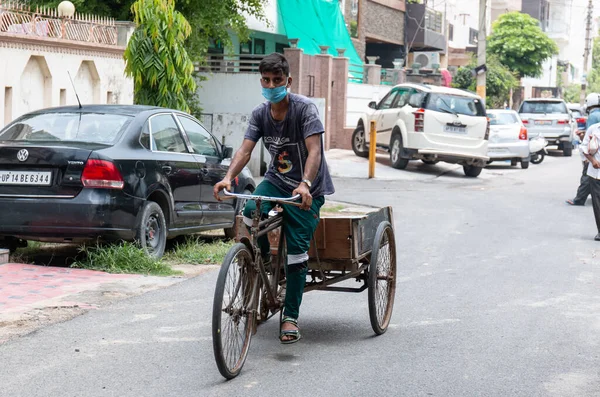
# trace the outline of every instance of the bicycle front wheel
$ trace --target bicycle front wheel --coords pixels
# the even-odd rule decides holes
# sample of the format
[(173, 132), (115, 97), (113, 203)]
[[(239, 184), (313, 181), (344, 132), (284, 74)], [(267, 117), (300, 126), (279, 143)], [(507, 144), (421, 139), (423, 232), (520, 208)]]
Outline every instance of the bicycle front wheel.
[(244, 244), (236, 244), (230, 249), (225, 258), (218, 276), (213, 305), (212, 330), (214, 357), (220, 373), (227, 379), (232, 379), (240, 373), (246, 359), (253, 331), (256, 311), (252, 306), (256, 305), (256, 299), (252, 299), (256, 291), (257, 275), (253, 268), (253, 261), (251, 253)]

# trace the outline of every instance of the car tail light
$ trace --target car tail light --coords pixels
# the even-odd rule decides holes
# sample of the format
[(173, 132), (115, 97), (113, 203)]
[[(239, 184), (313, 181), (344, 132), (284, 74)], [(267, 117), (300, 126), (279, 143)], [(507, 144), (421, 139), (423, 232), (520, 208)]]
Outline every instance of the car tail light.
[(568, 124), (570, 122), (567, 120), (559, 120), (558, 119), (557, 124), (562, 125)]
[(578, 118), (577, 121), (577, 123), (586, 123), (587, 120), (584, 118)]
[(526, 125), (530, 122), (527, 120), (522, 120), (522, 123)]
[(124, 185), (123, 179), (119, 171), (114, 163), (109, 161), (96, 159), (91, 159), (87, 161), (82, 174), (82, 182), (84, 187), (91, 188), (122, 189)]
[(528, 139), (528, 135), (527, 130), (525, 127), (521, 127), (519, 137), (520, 140), (526, 140)]
[(421, 108), (414, 112), (415, 122), (415, 132), (424, 132), (424, 115), (425, 109)]

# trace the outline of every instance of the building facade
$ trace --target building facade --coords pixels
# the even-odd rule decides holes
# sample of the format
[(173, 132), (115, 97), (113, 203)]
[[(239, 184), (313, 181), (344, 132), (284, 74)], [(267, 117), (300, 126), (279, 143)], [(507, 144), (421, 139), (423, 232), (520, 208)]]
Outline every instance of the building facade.
[(113, 20), (75, 15), (74, 18), (58, 17), (56, 10), (33, 10), (0, 0), (0, 110), (0, 127), (28, 112), (49, 107), (77, 104), (76, 91), (82, 104), (133, 104), (133, 80), (124, 76), (125, 65), (123, 55), (127, 41), (133, 28), (130, 24), (120, 25)]
[(394, 68), (395, 59), (406, 59), (405, 42), (405, 19), (406, 5), (404, 0), (339, 0), (342, 8), (347, 27), (350, 33), (355, 48), (362, 60), (366, 63), (368, 57), (376, 58), (375, 63), (385, 68)]

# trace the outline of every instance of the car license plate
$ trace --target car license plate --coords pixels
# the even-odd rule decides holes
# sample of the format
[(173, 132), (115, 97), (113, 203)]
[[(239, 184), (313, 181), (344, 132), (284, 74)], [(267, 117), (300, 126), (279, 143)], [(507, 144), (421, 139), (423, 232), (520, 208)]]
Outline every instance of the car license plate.
[(550, 120), (535, 120), (534, 123), (536, 125), (552, 125), (552, 121)]
[(0, 185), (20, 185), (47, 186), (51, 185), (52, 181), (52, 172), (24, 171), (0, 171)]
[(503, 153), (507, 152), (507, 149), (503, 148), (488, 148), (488, 152), (493, 153)]
[(466, 129), (465, 127), (451, 126), (445, 125), (444, 128), (444, 132), (455, 133), (460, 133), (462, 134), (466, 133)]

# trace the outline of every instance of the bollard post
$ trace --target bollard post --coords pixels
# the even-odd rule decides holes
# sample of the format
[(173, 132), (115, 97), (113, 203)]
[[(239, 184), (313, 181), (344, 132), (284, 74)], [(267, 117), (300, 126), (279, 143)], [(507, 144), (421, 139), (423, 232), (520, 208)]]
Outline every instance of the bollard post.
[(376, 152), (376, 124), (375, 120), (370, 122), (369, 155), (369, 179), (374, 178), (375, 176)]

